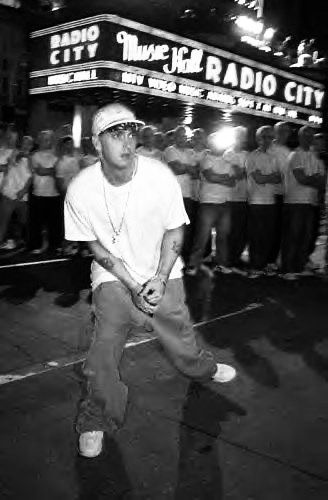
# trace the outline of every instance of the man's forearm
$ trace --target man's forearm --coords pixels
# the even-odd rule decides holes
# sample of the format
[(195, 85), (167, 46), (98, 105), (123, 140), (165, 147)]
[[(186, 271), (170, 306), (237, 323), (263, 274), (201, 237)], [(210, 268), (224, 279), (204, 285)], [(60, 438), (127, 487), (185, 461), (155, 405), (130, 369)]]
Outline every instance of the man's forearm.
[(108, 251), (97, 241), (88, 242), (89, 247), (94, 256), (95, 259), (101, 266), (112, 274), (122, 282), (129, 290), (134, 291), (140, 288), (140, 284), (137, 283), (130, 274), (126, 268), (122, 260), (112, 254)]
[(184, 231), (183, 226), (179, 226), (181, 227), (170, 230), (167, 230), (164, 235), (162, 242), (160, 259), (156, 274), (158, 276), (165, 281), (167, 281), (170, 275), (172, 269), (177, 259), (181, 252), (183, 241), (183, 235)]

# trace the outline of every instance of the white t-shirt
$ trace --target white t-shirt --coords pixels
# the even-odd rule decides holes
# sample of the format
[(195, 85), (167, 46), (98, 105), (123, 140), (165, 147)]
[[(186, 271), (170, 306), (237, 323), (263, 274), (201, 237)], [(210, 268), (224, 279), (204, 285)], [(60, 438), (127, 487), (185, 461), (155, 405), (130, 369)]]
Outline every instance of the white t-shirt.
[[(13, 149), (8, 148), (0, 147), (0, 166), (2, 166), (7, 165), (14, 151)], [(5, 176), (5, 172), (0, 172), (0, 191), (2, 191), (3, 184)]]
[(275, 194), (276, 192), (274, 184), (258, 184), (250, 174), (258, 169), (262, 175), (266, 175), (279, 172), (278, 164), (276, 158), (268, 152), (263, 152), (257, 149), (248, 154), (246, 161), (246, 165), (248, 189), (248, 200), (249, 204), (258, 204), (269, 205), (275, 203)]
[[(232, 148), (228, 148), (223, 154), (224, 160), (228, 162), (231, 166), (236, 165), (241, 168), (246, 172), (246, 163), (247, 151), (236, 151)], [(230, 201), (241, 202), (247, 202), (247, 179), (245, 175), (245, 178), (237, 180), (234, 187), (230, 188)]]
[(286, 179), (286, 190), (285, 203), (290, 204), (305, 204), (318, 205), (318, 189), (301, 184), (297, 181), (293, 172), (294, 169), (303, 169), (306, 175), (312, 175), (317, 174), (324, 175), (324, 170), (325, 172), (323, 161), (318, 158), (312, 151), (305, 151), (298, 147), (295, 151), (290, 154), (288, 161), (288, 169)]
[[(51, 176), (41, 176), (34, 173), (33, 176), (33, 193), (35, 196), (50, 197), (58, 196), (59, 194), (56, 188), (55, 178)], [(32, 156), (32, 170), (36, 167), (40, 166), (44, 168), (53, 168), (57, 160), (57, 156), (53, 152), (49, 150), (39, 151), (35, 152)]]
[[(231, 188), (218, 183), (213, 183), (206, 180), (203, 174), (201, 176), (200, 199), (200, 203), (223, 203), (227, 202), (230, 198), (230, 194)], [(201, 164), (201, 172), (211, 169), (214, 173), (219, 174), (227, 174), (232, 175), (231, 165), (221, 157), (207, 153), (204, 158)]]
[[(159, 161), (138, 155), (138, 164), (136, 174), (130, 182), (121, 186), (114, 186), (109, 183), (104, 176), (99, 162), (80, 172), (69, 185), (65, 201), (65, 238), (74, 241), (97, 241), (114, 255), (122, 259), (128, 271), (138, 283), (143, 283), (156, 273), (159, 261), (163, 236), (166, 230), (173, 229), (189, 223), (178, 182), (168, 167)], [(93, 290), (101, 283), (118, 279), (93, 260), (91, 271), (92, 286)], [(182, 277), (182, 261), (179, 256), (171, 272), (170, 279)], [(125, 211), (125, 216), (121, 233), (117, 241), (113, 244), (112, 239), (114, 232), (111, 225), (108, 210), (115, 228), (118, 229)], [(129, 198), (126, 209), (127, 196), (130, 192)]]
[(281, 183), (275, 185), (275, 194), (280, 195), (284, 195), (286, 187), (285, 186), (286, 182), (286, 178), (288, 166), (288, 158), (291, 152), (290, 148), (284, 145), (281, 145), (275, 142), (274, 141), (269, 151), (269, 153), (274, 155), (278, 163), (278, 167), (282, 177)]
[(59, 160), (56, 166), (56, 177), (63, 179), (64, 187), (66, 191), (67, 188), (72, 179), (79, 173), (80, 169), (79, 159), (78, 155), (63, 155)]
[[(178, 148), (174, 145), (173, 145), (166, 148), (164, 152), (164, 160), (168, 163), (174, 161), (178, 161), (184, 164), (195, 165), (195, 161), (193, 158), (193, 152), (191, 148), (186, 148), (182, 149)], [(191, 198), (192, 194), (192, 181), (191, 176), (187, 173), (179, 175), (175, 175), (180, 185), (183, 197), (186, 198)]]
[[(192, 187), (191, 197), (193, 200), (198, 202), (200, 199), (200, 193), (201, 181), (200, 177), (197, 179), (191, 179)], [(197, 150), (193, 149), (192, 152), (193, 159), (194, 165), (199, 165), (199, 168), (206, 155), (209, 151), (207, 149), (201, 150)], [(199, 174), (200, 176), (200, 172), (199, 170)]]
[[(32, 177), (32, 173), (29, 166), (28, 158), (22, 156), (22, 158), (9, 167), (9, 171), (4, 180), (3, 185), (2, 191), (5, 196), (13, 200), (17, 200), (17, 194), (26, 184), (28, 180)], [(24, 201), (28, 201), (28, 195), (27, 193), (19, 200)]]
[(162, 157), (163, 155), (162, 151), (156, 148), (149, 149), (143, 146), (139, 146), (137, 149), (137, 153), (140, 155), (145, 156), (150, 158), (154, 158), (159, 160), (162, 161)]

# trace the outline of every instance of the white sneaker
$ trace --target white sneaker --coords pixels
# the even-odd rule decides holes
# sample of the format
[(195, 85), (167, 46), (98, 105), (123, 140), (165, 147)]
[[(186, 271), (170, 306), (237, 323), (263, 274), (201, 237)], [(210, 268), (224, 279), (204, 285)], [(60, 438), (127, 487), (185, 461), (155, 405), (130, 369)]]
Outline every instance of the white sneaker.
[(220, 363), (217, 363), (217, 370), (214, 375), (213, 374), (212, 380), (216, 382), (223, 383), (229, 382), (235, 378), (237, 374), (236, 370), (232, 367), (232, 366)]
[(274, 263), (270, 263), (272, 264), (268, 264), (265, 269), (265, 274), (268, 276), (275, 276), (277, 273), (278, 272), (278, 268), (276, 264)]
[(79, 452), (81, 456), (88, 458), (93, 458), (99, 456), (102, 451), (103, 437), (104, 434), (103, 431), (91, 431), (82, 433), (79, 437)]
[(33, 255), (40, 255), (45, 252), (45, 250), (42, 246), (41, 248), (33, 249), (30, 253)]
[(252, 270), (248, 273), (247, 277), (251, 279), (256, 279), (261, 277), (264, 276), (264, 272), (260, 270)]
[(16, 244), (14, 240), (12, 239), (8, 239), (8, 240), (0, 245), (0, 249), (3, 250), (14, 250), (16, 248)]
[(299, 274), (290, 272), (288, 273), (282, 274), (282, 278), (288, 281), (294, 281), (298, 279), (298, 275)]

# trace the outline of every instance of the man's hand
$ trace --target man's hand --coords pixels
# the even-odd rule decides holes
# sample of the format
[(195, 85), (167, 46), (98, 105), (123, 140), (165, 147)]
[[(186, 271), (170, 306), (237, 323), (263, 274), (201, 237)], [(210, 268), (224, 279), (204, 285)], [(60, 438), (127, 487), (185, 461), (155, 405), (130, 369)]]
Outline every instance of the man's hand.
[(131, 290), (131, 294), (132, 300), (135, 306), (144, 313), (152, 317), (156, 308), (155, 306), (146, 301), (144, 296), (143, 295), (143, 291), (144, 293), (145, 286), (139, 285), (138, 287), (134, 288)]
[(166, 285), (166, 281), (158, 276), (155, 276), (146, 282), (141, 293), (142, 297), (144, 297), (145, 301), (153, 306), (157, 306), (163, 297), (165, 292)]
[(17, 200), (21, 200), (23, 197), (25, 193), (23, 189), (19, 190), (16, 194)]

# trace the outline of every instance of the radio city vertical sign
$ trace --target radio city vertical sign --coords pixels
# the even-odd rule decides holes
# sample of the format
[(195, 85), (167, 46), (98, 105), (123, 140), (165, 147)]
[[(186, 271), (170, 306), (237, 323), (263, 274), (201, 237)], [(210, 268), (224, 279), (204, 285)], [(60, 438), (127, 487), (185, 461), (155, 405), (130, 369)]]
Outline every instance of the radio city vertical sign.
[(30, 76), (30, 93), (34, 94), (100, 87), (106, 87), (154, 95), (224, 108), (228, 107), (250, 113), (302, 123), (321, 124), (324, 95), (324, 88), (322, 84), (295, 74), (241, 57), (235, 54), (115, 16), (105, 14), (60, 25), (31, 33), (32, 70)]

